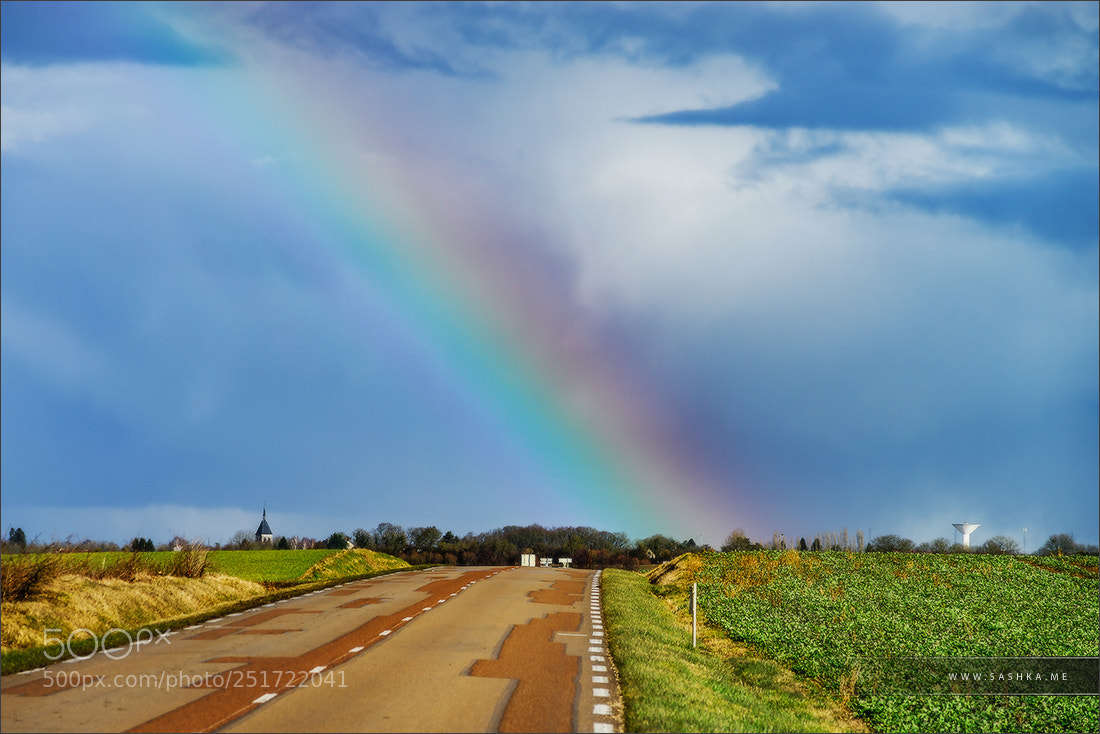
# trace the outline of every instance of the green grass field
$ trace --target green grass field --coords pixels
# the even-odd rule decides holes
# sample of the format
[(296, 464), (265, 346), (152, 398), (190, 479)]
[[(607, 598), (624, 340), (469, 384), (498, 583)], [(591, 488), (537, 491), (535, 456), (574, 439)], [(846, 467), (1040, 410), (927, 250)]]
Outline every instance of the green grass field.
[(699, 581), (701, 614), (730, 637), (789, 667), (802, 678), (814, 681), (850, 706), (871, 728), (883, 731), (1098, 731), (1097, 696), (980, 696), (876, 695), (880, 682), (861, 675), (861, 659), (967, 656), (1097, 656), (1100, 645), (1096, 558), (1043, 558), (977, 555), (758, 552), (705, 554), (693, 577)]
[(311, 549), (307, 550), (249, 550), (215, 551), (210, 552), (211, 571), (252, 581), (263, 582), (286, 582), (298, 580), (312, 567), (326, 558), (341, 552), (337, 550), (323, 549)]
[(314, 549), (310, 550), (272, 550), (216, 551), (210, 553), (211, 570), (247, 580), (279, 585), (299, 582), (341, 578), (406, 567), (407, 563), (387, 555), (364, 549), (342, 550)]

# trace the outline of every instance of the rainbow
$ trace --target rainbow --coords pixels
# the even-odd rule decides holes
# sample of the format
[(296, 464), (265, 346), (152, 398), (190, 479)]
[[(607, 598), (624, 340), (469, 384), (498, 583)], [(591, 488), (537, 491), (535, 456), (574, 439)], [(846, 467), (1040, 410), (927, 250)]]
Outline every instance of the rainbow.
[(537, 470), (556, 501), (605, 530), (630, 528), (636, 536), (659, 532), (684, 538), (706, 532), (706, 541), (714, 543), (737, 522), (725, 492), (678, 441), (652, 391), (611, 348), (570, 349), (563, 335), (573, 333), (584, 320), (525, 249), (506, 241), (499, 224), (469, 213), (477, 207), (462, 207), (465, 183), (442, 163), (404, 158), (387, 142), (394, 121), (378, 114), (372, 122), (333, 90), (317, 89), (316, 78), (301, 69), (268, 60), (218, 72), (219, 82), (185, 90), (222, 134), (229, 130), (231, 153), (260, 162), (265, 161), (271, 195), (282, 205), (309, 217), (327, 258), (335, 253), (361, 273), (380, 302), (422, 345), (433, 370), (449, 379)]

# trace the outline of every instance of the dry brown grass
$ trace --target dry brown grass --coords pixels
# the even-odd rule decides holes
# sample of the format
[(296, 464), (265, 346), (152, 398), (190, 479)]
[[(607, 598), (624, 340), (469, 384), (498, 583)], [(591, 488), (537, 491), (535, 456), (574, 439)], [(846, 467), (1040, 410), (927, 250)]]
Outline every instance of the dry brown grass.
[(653, 584), (661, 585), (672, 584), (690, 584), (698, 580), (697, 576), (703, 565), (702, 560), (698, 554), (688, 553), (663, 563), (646, 573), (645, 577)]
[(55, 554), (17, 556), (5, 560), (0, 566), (0, 597), (5, 601), (22, 601), (35, 597), (45, 585), (56, 578), (62, 572), (62, 558)]
[(202, 578), (209, 567), (208, 551), (200, 546), (191, 546), (171, 555), (168, 563), (158, 562), (142, 553), (48, 553), (7, 556), (0, 565), (0, 597), (6, 602), (28, 601), (41, 595), (50, 582), (63, 575), (80, 576), (95, 580), (113, 579), (128, 582), (143, 578), (164, 575), (193, 579)]
[[(219, 605), (258, 595), (265, 590), (261, 584), (219, 574), (207, 574), (202, 579), (137, 574), (132, 582), (113, 578), (95, 579), (83, 575), (63, 574), (43, 584), (37, 597), (20, 601), (3, 600), (0, 624), (0, 648), (5, 651), (41, 646), (46, 638), (66, 637), (75, 630), (87, 630), (98, 635), (112, 628), (132, 628), (191, 613), (198, 609), (214, 609)], [(88, 633), (79, 633), (73, 638), (87, 637)]]

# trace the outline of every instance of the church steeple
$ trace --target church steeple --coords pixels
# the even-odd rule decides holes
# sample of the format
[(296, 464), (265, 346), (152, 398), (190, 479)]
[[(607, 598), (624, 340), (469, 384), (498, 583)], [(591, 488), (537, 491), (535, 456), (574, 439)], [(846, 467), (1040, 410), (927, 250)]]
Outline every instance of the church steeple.
[(271, 543), (273, 540), (273, 533), (266, 519), (266, 502), (263, 507), (262, 520), (255, 534), (255, 541), (263, 543)]

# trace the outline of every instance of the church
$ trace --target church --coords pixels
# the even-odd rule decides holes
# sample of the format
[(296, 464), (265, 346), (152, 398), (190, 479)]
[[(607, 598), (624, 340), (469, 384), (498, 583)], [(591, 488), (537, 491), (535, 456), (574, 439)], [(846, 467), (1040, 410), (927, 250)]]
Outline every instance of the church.
[(255, 538), (256, 542), (267, 544), (273, 543), (273, 533), (266, 519), (266, 506), (263, 511), (263, 516), (260, 524), (255, 534)]

